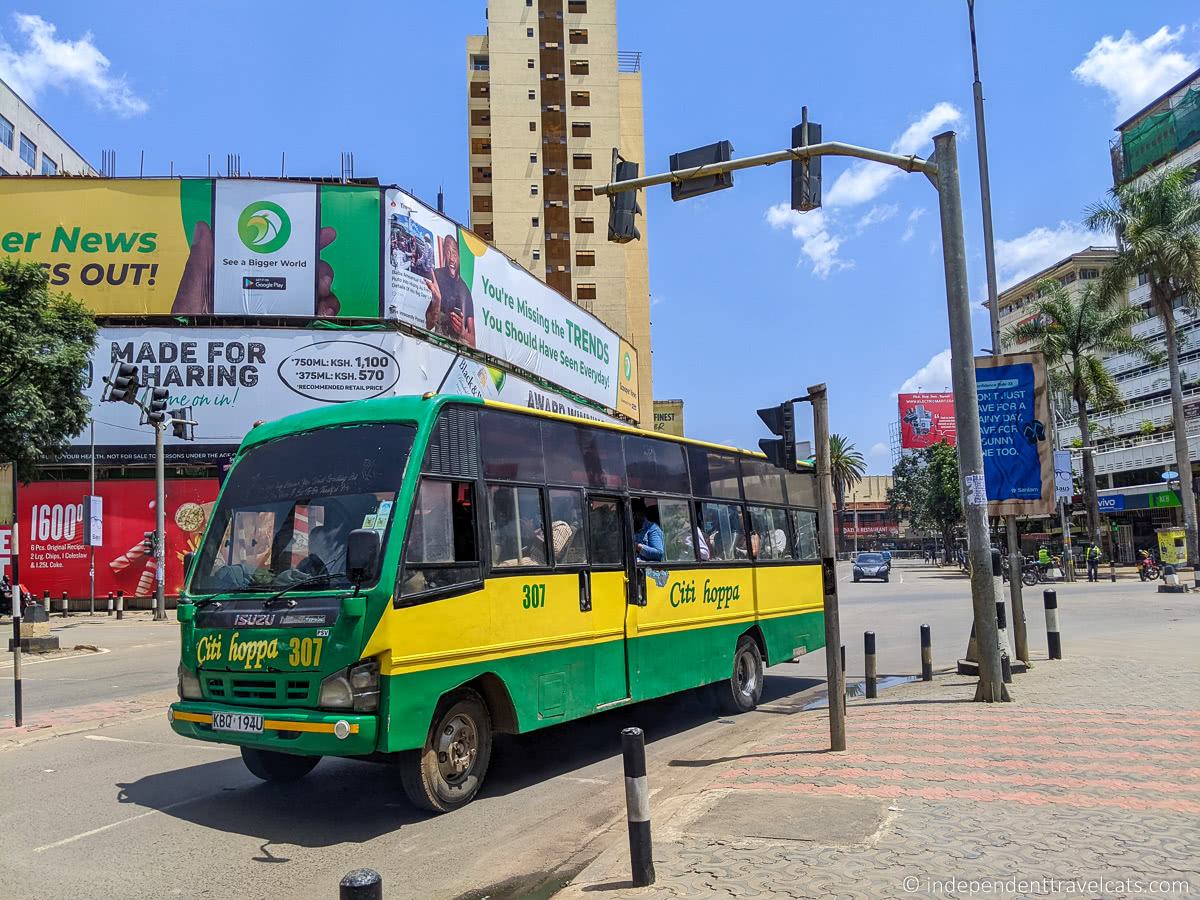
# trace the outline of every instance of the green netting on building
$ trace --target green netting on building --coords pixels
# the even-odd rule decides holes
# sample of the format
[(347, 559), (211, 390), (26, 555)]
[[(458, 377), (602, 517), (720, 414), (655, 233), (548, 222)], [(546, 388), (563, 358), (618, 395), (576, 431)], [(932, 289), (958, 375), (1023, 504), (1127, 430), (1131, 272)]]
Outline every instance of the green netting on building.
[(1122, 138), (1122, 152), (1125, 178), (1129, 178), (1200, 140), (1200, 89), (1191, 89), (1176, 107), (1168, 111), (1148, 117), (1135, 128), (1125, 133)]

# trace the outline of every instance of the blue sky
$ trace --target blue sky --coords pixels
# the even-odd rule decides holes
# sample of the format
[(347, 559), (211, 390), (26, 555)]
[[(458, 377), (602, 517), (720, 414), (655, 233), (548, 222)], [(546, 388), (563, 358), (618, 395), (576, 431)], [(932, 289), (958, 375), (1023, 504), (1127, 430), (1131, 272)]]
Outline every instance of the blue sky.
[[(216, 172), (229, 152), (240, 153), (242, 172), (278, 175), (282, 151), (291, 175), (336, 174), (340, 150), (354, 151), (357, 173), (404, 185), (430, 201), (444, 184), (450, 213), (466, 221), (467, 177), (464, 36), (484, 27), (484, 2), (342, 4), (263, 2), (251, 5), (108, 2), (104, 6), (46, 0), (0, 11), (0, 72), (95, 165), (104, 147), (116, 150), (119, 175), (136, 175), (141, 150), (149, 173), (203, 174), (211, 152)], [(673, 205), (665, 188), (651, 191), (647, 204), (656, 396), (684, 398), (688, 435), (750, 446), (763, 434), (754, 409), (800, 393), (818, 380), (829, 383), (833, 428), (853, 439), (877, 474), (889, 471), (888, 430), (900, 386), (940, 389), (948, 384), (946, 312), (935, 195), (925, 178), (826, 161), (824, 210), (799, 216), (790, 212), (787, 166), (738, 173), (734, 189)], [(965, 0), (912, 5), (761, 3), (752, 8), (707, 0), (682, 3), (623, 0), (619, 9), (620, 47), (643, 52), (647, 156), (643, 171), (663, 171), (671, 152), (727, 138), (740, 156), (781, 148), (806, 103), (825, 138), (928, 155), (930, 134), (950, 127), (959, 132), (972, 299), (985, 297)], [(1114, 125), (1200, 65), (1200, 18), (1192, 1), (1038, 3), (1031, 0), (977, 0), (977, 19), (987, 114), (997, 252), (1004, 286), (1103, 236), (1087, 235), (1078, 219), (1111, 184), (1107, 147)], [(976, 348), (989, 346), (985, 312), (974, 317)]]

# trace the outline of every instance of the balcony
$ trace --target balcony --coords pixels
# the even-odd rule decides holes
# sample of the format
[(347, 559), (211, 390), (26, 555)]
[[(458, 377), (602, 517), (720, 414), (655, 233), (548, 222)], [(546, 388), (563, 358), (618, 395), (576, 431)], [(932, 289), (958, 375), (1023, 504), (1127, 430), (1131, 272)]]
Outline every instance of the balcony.
[[(1147, 395), (1159, 393), (1169, 390), (1170, 385), (1168, 368), (1165, 364), (1146, 373), (1130, 378), (1118, 380), (1117, 384), (1123, 398), (1128, 402), (1133, 402)], [(1200, 383), (1200, 358), (1181, 362), (1180, 370), (1182, 381), (1185, 390)]]
[[(1174, 436), (1168, 435), (1128, 441), (1093, 454), (1095, 469), (1098, 475), (1175, 465)], [(1200, 422), (1189, 428), (1189, 453), (1192, 460), (1200, 459)], [(1076, 473), (1082, 474), (1082, 454), (1076, 450), (1072, 455), (1073, 468)]]
[(1155, 166), (1200, 144), (1200, 88), (1192, 87), (1173, 106), (1156, 114), (1149, 115), (1121, 134), (1110, 146), (1114, 183), (1121, 184), (1135, 178)]
[[(1148, 421), (1156, 427), (1170, 426), (1172, 415), (1169, 395), (1156, 399), (1131, 403), (1118, 413), (1092, 414), (1092, 440), (1103, 442), (1107, 436), (1118, 437), (1137, 433), (1142, 423)], [(1059, 428), (1059, 441), (1061, 446), (1067, 446), (1081, 436), (1077, 425), (1071, 424)], [(1185, 405), (1200, 399), (1200, 388), (1190, 388), (1183, 391)]]
[[(1151, 314), (1144, 320), (1135, 324), (1131, 329), (1132, 336), (1154, 338), (1163, 336), (1164, 330), (1162, 319), (1155, 315)], [(1175, 312), (1177, 332), (1194, 324), (1200, 324), (1200, 309), (1184, 306), (1176, 306)]]

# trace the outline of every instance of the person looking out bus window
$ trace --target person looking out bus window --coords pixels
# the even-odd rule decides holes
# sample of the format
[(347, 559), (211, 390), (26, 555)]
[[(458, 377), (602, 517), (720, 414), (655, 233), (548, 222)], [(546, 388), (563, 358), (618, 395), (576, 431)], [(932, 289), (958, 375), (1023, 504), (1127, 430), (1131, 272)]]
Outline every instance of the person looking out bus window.
[(665, 548), (664, 535), (661, 526), (655, 521), (656, 508), (650, 507), (642, 500), (635, 499), (632, 505), (635, 533), (634, 542), (637, 559), (643, 561), (660, 561), (664, 558)]

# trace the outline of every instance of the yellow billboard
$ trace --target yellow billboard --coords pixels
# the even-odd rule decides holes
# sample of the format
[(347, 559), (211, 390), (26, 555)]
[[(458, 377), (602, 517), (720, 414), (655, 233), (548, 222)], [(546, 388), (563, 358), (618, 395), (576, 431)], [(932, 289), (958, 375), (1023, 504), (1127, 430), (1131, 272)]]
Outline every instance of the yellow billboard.
[[(211, 292), (212, 212), (212, 182), (207, 180), (125, 180), (81, 178), (0, 178), (0, 254), (42, 264), (49, 272), (50, 285), (82, 299), (98, 315), (170, 314), (175, 307), (187, 304), (189, 290), (201, 298)], [(189, 266), (193, 243), (198, 247), (197, 261)]]
[(653, 401), (654, 417), (654, 431), (680, 437), (684, 437), (683, 400), (675, 399)]
[(623, 338), (619, 340), (617, 392), (617, 411), (638, 423), (641, 419), (639, 401), (638, 362), (637, 351)]

